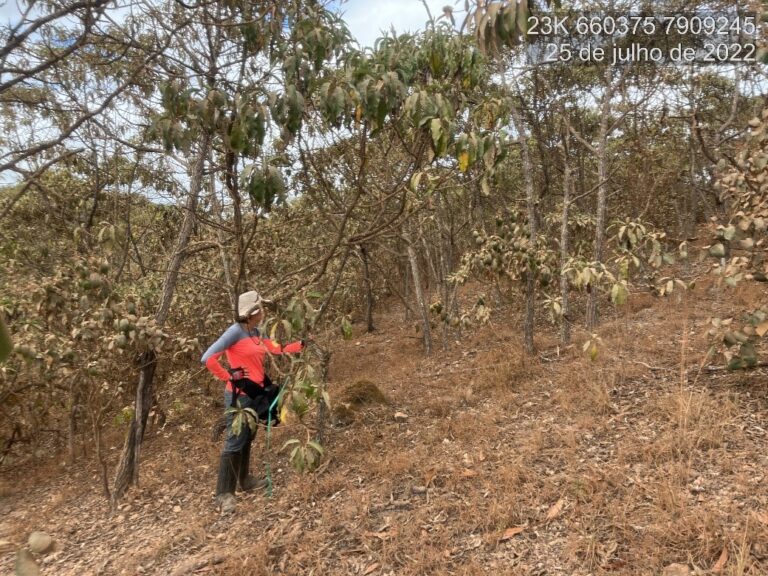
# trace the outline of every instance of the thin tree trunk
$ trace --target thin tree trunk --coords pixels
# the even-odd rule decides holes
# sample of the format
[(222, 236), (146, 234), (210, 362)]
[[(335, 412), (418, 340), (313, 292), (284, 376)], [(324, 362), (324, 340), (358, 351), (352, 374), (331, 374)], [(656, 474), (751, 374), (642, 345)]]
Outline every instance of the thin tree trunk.
[[(409, 298), (409, 279), (410, 275), (409, 262), (403, 262), (402, 271), (403, 269), (403, 290), (402, 294), (403, 300), (407, 302)], [(404, 322), (407, 323), (411, 320), (411, 310), (410, 306), (405, 306), (404, 313)]]
[[(452, 255), (451, 244), (445, 221), (445, 210), (441, 193), (435, 194), (436, 207), (437, 243), (438, 255), (439, 273), (438, 284), (440, 292), (440, 298), (446, 318), (450, 311), (451, 301), (451, 294), (448, 279), (452, 262)], [(442, 321), (442, 337), (443, 349), (447, 350), (449, 338), (448, 337), (448, 322)]]
[(368, 251), (364, 245), (360, 245), (359, 249), (361, 256), (363, 268), (363, 277), (365, 289), (366, 301), (366, 330), (370, 333), (376, 330), (373, 321), (373, 312), (374, 300), (368, 260)]
[[(520, 141), (524, 180), (526, 193), (529, 230), (530, 251), (535, 252), (537, 239), (537, 225), (536, 196), (533, 178), (533, 170), (527, 136), (519, 110), (513, 104), (511, 108), (512, 118)], [(530, 268), (530, 264), (527, 273), (525, 296), (526, 294), (526, 303), (524, 325), (524, 343), (527, 354), (535, 354), (534, 336), (536, 287), (536, 271)]]
[(696, 185), (697, 165), (697, 161), (696, 148), (693, 123), (695, 119), (692, 122), (689, 146), (690, 150), (689, 175), (690, 179), (689, 202), (688, 218), (686, 223), (686, 227), (683, 233), (683, 238), (694, 238), (696, 231), (697, 215), (699, 208), (699, 192)]
[(315, 439), (318, 443), (322, 445), (324, 441), (324, 435), (327, 421), (328, 407), (326, 404), (324, 394), (327, 382), (329, 366), (332, 354), (329, 350), (322, 349), (320, 353), (321, 360), (320, 365), (320, 398), (318, 411), (317, 428)]
[[(157, 362), (157, 357), (153, 350), (148, 350), (140, 355), (141, 366), (135, 401), (134, 414), (126, 439), (117, 472), (111, 501), (114, 507), (130, 484), (138, 485), (140, 452), (147, 420), (152, 403), (154, 378)], [(210, 146), (210, 135), (206, 132), (203, 136), (192, 170), (189, 194), (185, 208), (184, 217), (176, 248), (169, 264), (164, 282), (162, 298), (154, 318), (160, 328), (164, 325), (168, 315), (178, 279), (179, 274), (194, 227), (197, 205), (203, 183), (204, 169)]]
[(560, 268), (561, 311), (562, 315), (560, 335), (561, 342), (566, 346), (570, 341), (569, 294), (568, 285), (568, 280), (566, 276), (563, 272), (569, 257), (569, 230), (568, 226), (570, 206), (570, 198), (572, 175), (567, 142), (568, 134), (566, 133), (564, 140), (564, 155), (563, 190), (563, 203), (560, 244)]
[[(223, 228), (216, 226), (216, 232), (220, 255), (224, 272), (230, 306), (235, 319), (237, 316), (237, 308), (238, 288), (235, 284), (232, 273), (231, 264), (228, 252), (225, 246), (225, 240)], [(212, 170), (209, 179), (209, 194), (211, 201), (211, 207), (223, 221), (223, 210), (216, 193), (215, 175)], [(210, 151), (209, 165), (214, 166), (213, 151)]]
[(421, 316), (425, 349), (425, 354), (430, 355), (432, 351), (432, 343), (428, 312), (424, 296), (417, 254), (409, 237), (404, 232), (403, 238), (406, 243), (413, 281), (414, 290), (416, 297), (418, 309)]
[(74, 464), (76, 457), (75, 451), (76, 439), (76, 422), (77, 410), (78, 396), (75, 391), (75, 384), (73, 379), (69, 386), (69, 392), (70, 402), (68, 424), (68, 434), (67, 445), (68, 461), (70, 465)]
[[(602, 105), (599, 138), (597, 150), (598, 172), (598, 180), (599, 184), (597, 198), (596, 223), (594, 254), (594, 261), (599, 264), (603, 262), (603, 256), (605, 237), (605, 219), (607, 199), (607, 150), (609, 126), (613, 88), (612, 78), (613, 66), (607, 66), (605, 73), (605, 87)], [(597, 286), (592, 286), (589, 291), (587, 305), (586, 324), (589, 331), (598, 325), (598, 299), (599, 291)]]

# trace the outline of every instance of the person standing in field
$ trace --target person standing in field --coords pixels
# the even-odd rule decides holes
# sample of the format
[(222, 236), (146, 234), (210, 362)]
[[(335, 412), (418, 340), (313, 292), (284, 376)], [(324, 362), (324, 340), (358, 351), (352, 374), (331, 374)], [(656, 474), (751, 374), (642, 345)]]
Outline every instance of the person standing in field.
[[(303, 341), (292, 342), (283, 346), (267, 338), (262, 337), (259, 327), (265, 319), (264, 305), (271, 301), (263, 299), (257, 291), (248, 291), (238, 297), (238, 319), (208, 348), (200, 360), (213, 375), (224, 383), (225, 411), (231, 407), (255, 409), (260, 418), (266, 418), (271, 402), (277, 397), (278, 387), (273, 385), (265, 373), (264, 362), (268, 354), (288, 354), (300, 352), (303, 348)], [(229, 411), (226, 415), (226, 429), (224, 446), (221, 455), (216, 490), (216, 500), (223, 515), (234, 512), (236, 503), (235, 491), (238, 486), (243, 492), (266, 486), (265, 480), (259, 481), (249, 473), (250, 449), (256, 432), (247, 425), (243, 425), (238, 435), (233, 433), (232, 426), (234, 415)], [(219, 360), (225, 354), (229, 369), (225, 368)]]

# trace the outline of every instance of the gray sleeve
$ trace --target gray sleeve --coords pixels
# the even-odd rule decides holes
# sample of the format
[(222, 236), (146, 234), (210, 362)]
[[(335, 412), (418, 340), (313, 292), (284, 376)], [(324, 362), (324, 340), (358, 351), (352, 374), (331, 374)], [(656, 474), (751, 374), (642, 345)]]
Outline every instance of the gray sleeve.
[(203, 355), (200, 363), (205, 364), (212, 355), (223, 352), (227, 349), (238, 342), (241, 338), (243, 333), (242, 329), (239, 324), (235, 323), (228, 328), (208, 349)]

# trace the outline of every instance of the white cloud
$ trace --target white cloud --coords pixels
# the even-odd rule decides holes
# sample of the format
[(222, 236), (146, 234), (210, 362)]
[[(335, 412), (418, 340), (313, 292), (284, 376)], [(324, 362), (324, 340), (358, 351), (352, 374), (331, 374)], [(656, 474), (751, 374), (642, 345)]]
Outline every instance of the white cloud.
[[(341, 11), (353, 36), (357, 39), (361, 47), (371, 47), (376, 39), (382, 36), (384, 31), (389, 31), (392, 26), (398, 34), (423, 30), (428, 20), (428, 15), (422, 0), (349, 0), (341, 5)], [(443, 12), (442, 7), (448, 5), (453, 6), (455, 0), (425, 0), (433, 17), (438, 18)], [(464, 1), (454, 7), (457, 25), (463, 17)]]

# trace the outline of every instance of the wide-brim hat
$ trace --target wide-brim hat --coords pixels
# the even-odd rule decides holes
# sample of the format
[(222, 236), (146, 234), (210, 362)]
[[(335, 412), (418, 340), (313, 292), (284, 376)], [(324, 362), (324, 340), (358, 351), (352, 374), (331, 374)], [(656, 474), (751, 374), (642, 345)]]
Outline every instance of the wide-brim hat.
[(238, 301), (238, 318), (244, 320), (259, 310), (262, 309), (265, 304), (271, 303), (271, 301), (263, 298), (257, 291), (249, 291), (239, 295)]

